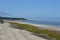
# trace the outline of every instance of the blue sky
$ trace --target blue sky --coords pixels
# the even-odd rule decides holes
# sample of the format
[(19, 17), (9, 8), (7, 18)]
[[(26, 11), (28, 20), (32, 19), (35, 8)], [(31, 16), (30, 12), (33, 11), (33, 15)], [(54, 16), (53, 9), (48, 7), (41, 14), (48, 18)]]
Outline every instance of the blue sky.
[[(0, 12), (3, 12), (1, 13), (0, 14), (0, 16), (4, 16), (15, 17), (22, 17), (31, 19), (34, 18), (36, 19), (39, 18), (37, 19), (42, 18), (60, 18), (60, 0), (0, 0)], [(4, 13), (5, 13), (5, 14), (4, 15)]]

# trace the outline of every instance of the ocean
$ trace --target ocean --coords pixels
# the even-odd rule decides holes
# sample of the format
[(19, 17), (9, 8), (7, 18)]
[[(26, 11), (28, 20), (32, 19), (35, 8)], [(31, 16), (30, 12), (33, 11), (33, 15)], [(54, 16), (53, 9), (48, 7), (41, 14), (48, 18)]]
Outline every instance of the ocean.
[(20, 20), (20, 22), (26, 22), (35, 24), (39, 24), (48, 25), (59, 26), (60, 26), (60, 21), (52, 21), (40, 20)]

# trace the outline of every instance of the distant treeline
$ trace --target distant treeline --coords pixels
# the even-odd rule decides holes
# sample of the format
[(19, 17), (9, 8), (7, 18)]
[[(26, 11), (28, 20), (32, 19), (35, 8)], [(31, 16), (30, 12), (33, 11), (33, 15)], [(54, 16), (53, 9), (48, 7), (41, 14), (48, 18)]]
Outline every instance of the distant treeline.
[(0, 17), (0, 19), (4, 20), (2, 19), (9, 20), (28, 20), (24, 18), (18, 18), (6, 17)]

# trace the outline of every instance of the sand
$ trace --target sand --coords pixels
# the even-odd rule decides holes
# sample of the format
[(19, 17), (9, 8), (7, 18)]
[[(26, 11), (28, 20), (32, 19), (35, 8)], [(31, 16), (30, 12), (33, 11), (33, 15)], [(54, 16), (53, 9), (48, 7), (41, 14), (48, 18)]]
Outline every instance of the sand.
[(46, 40), (46, 39), (36, 36), (27, 31), (19, 29), (17, 29), (13, 26), (12, 26), (8, 23), (3, 23), (5, 24), (0, 24), (0, 40)]
[(60, 27), (58, 26), (46, 25), (40, 24), (36, 24), (25, 22), (18, 22), (16, 23), (26, 24), (35, 26), (39, 28), (42, 28), (55, 31), (60, 31)]

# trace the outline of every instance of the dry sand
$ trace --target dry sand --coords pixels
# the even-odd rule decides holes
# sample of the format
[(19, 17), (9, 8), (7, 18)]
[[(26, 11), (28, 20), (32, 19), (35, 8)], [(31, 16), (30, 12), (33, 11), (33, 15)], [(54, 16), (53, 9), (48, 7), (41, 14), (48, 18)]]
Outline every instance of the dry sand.
[(46, 40), (46, 39), (36, 36), (27, 31), (19, 29), (17, 29), (13, 26), (12, 26), (8, 23), (3, 23), (5, 24), (0, 24), (0, 40)]

